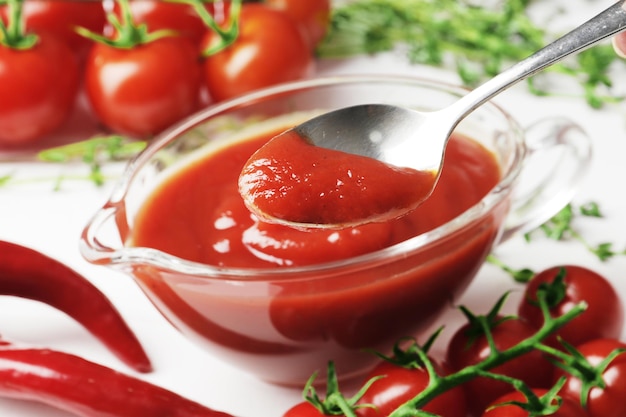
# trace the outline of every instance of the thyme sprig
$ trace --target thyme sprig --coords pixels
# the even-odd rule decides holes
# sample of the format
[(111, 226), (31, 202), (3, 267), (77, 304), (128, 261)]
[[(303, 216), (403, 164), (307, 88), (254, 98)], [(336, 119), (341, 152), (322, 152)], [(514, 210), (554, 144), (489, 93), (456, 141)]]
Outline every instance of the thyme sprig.
[(626, 254), (626, 250), (615, 250), (613, 243), (607, 242), (600, 243), (595, 245), (588, 242), (581, 233), (576, 230), (574, 223), (578, 215), (585, 217), (589, 217), (600, 218), (604, 217), (597, 203), (590, 202), (575, 208), (571, 203), (567, 205), (554, 216), (535, 230), (530, 232), (525, 235), (525, 239), (530, 242), (533, 235), (537, 232), (542, 232), (546, 237), (557, 241), (572, 240), (572, 239), (580, 242), (592, 253), (598, 257), (601, 261), (605, 261), (613, 257)]
[(54, 181), (54, 190), (60, 189), (62, 183), (69, 180), (90, 181), (101, 187), (110, 177), (103, 172), (104, 164), (118, 161), (125, 162), (139, 154), (148, 144), (144, 141), (131, 140), (119, 135), (110, 136), (100, 136), (81, 141), (46, 149), (37, 154), (37, 159), (41, 162), (62, 164), (77, 161), (87, 165), (89, 170), (88, 175), (60, 175), (53, 178), (48, 177), (19, 179), (12, 173), (0, 175), (0, 187), (25, 183), (44, 182)]
[(44, 162), (61, 163), (65, 163), (78, 160), (88, 165), (90, 169), (89, 179), (99, 186), (104, 184), (106, 180), (106, 176), (102, 173), (102, 167), (105, 162), (121, 161), (125, 161), (133, 157), (139, 153), (147, 146), (147, 142), (143, 141), (130, 140), (120, 135), (111, 135), (109, 136), (95, 137), (90, 139), (44, 150), (38, 153), (37, 158)]
[[(590, 243), (576, 228), (576, 219), (580, 217), (593, 218), (603, 218), (604, 216), (596, 202), (589, 202), (576, 207), (571, 203), (566, 206), (550, 219), (534, 230), (525, 234), (524, 237), (527, 242), (531, 242), (535, 235), (541, 234), (547, 238), (556, 241), (578, 241), (590, 252), (603, 262), (617, 256), (626, 255), (626, 249), (620, 250), (615, 250), (613, 242), (604, 242), (596, 244)], [(536, 271), (526, 267), (518, 269), (512, 267), (498, 258), (495, 254), (491, 253), (486, 257), (486, 262), (498, 267), (512, 277), (514, 281), (521, 283), (526, 283), (532, 279)]]
[(530, 281), (535, 275), (535, 271), (529, 268), (524, 268), (516, 269), (502, 261), (498, 258), (492, 253), (486, 257), (486, 262), (498, 267), (512, 277), (515, 282), (522, 283), (526, 283)]
[[(411, 62), (432, 66), (454, 68), (464, 84), (472, 86), (499, 73), (502, 69), (532, 54), (556, 37), (544, 30), (532, 21), (528, 14), (529, 0), (503, 0), (493, 7), (482, 7), (471, 1), (447, 0), (355, 0), (333, 9), (330, 29), (327, 37), (316, 51), (321, 58), (347, 57), (393, 50), (402, 44), (407, 50), (407, 57)], [(609, 68), (620, 61), (610, 45), (598, 45), (581, 53), (574, 59), (569, 59), (551, 67), (546, 71), (566, 76), (577, 81), (582, 87), (580, 93), (593, 108), (600, 108), (603, 104), (623, 100), (604, 92), (611, 87)], [(539, 88), (531, 78), (528, 82), (530, 92), (543, 96), (557, 93)]]

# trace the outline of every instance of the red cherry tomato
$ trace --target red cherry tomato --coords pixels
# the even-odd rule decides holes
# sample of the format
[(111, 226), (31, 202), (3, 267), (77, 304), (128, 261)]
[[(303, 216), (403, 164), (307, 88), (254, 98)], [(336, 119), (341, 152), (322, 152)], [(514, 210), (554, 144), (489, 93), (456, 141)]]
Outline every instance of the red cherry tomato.
[[(408, 368), (396, 365), (387, 361), (383, 361), (371, 371), (366, 380), (379, 376), (384, 377), (374, 381), (359, 402), (361, 404), (369, 404), (375, 406), (359, 408), (356, 413), (361, 417), (385, 417), (404, 403), (417, 395), (426, 388), (430, 380), (430, 376), (425, 368)], [(465, 417), (467, 413), (465, 395), (461, 388), (457, 387), (443, 393), (428, 403), (423, 409), (441, 417)], [(445, 375), (447, 371), (442, 365), (433, 362), (439, 375)]]
[[(447, 361), (455, 371), (485, 360), (491, 353), (488, 341), (484, 334), (475, 335), (469, 331), (471, 325), (467, 324), (457, 330), (450, 341), (447, 352)], [(532, 387), (547, 387), (551, 384), (552, 367), (539, 351), (534, 350), (492, 369), (491, 372), (502, 374), (522, 380)], [(488, 405), (500, 396), (505, 394), (511, 390), (510, 384), (485, 377), (478, 377), (463, 384), (466, 394), (469, 408), (473, 415), (480, 415)], [(491, 329), (496, 348), (503, 350), (513, 346), (534, 334), (537, 330), (523, 319), (511, 318), (500, 322)]]
[(55, 37), (42, 32), (37, 43), (31, 49), (19, 50), (0, 45), (0, 146), (17, 146), (36, 141), (60, 127), (68, 117), (74, 105), (79, 83), (79, 72), (77, 59), (69, 48)]
[[(588, 395), (586, 409), (590, 417), (622, 417), (626, 415), (626, 354), (624, 353), (614, 358), (602, 372), (601, 377), (605, 384), (604, 388), (596, 387), (592, 388)], [(615, 349), (626, 349), (626, 343), (613, 339), (595, 339), (579, 345), (577, 349), (587, 360), (591, 365), (596, 366), (601, 362)], [(561, 389), (560, 394), (565, 397), (572, 398), (580, 404), (581, 380), (558, 369), (555, 373), (555, 380), (564, 375), (568, 376), (565, 383)]]
[(302, 30), (311, 48), (314, 48), (325, 36), (329, 27), (331, 7), (330, 0), (265, 0), (266, 4), (271, 7), (282, 10), (296, 22)]
[(309, 402), (304, 401), (297, 404), (286, 411), (283, 415), (283, 417), (323, 417), (326, 415), (319, 410)]
[[(52, 0), (40, 0), (36, 1), (23, 1), (22, 14), (27, 31), (39, 33), (45, 31), (58, 37), (81, 56), (85, 55), (93, 42), (75, 32), (75, 27), (80, 26), (96, 33), (102, 33), (106, 20), (105, 10), (101, 1)], [(0, 17), (6, 18), (7, 6), (3, 6), (0, 10)]]
[(95, 114), (102, 123), (115, 132), (137, 137), (147, 137), (156, 134), (196, 110), (198, 105), (200, 84), (199, 67), (196, 50), (188, 40), (175, 37), (166, 37), (128, 49), (112, 47), (101, 43), (95, 44), (86, 62), (85, 75), (85, 87), (90, 104)]
[[(529, 412), (518, 406), (513, 404), (508, 404), (504, 405), (499, 405), (489, 409), (482, 414), (482, 417), (528, 417), (532, 415)], [(587, 417), (585, 410), (576, 402), (569, 398), (561, 398), (561, 404), (557, 411), (549, 415), (552, 417)], [(524, 403), (528, 402), (522, 393), (515, 391), (504, 395), (494, 401), (492, 405), (502, 404), (508, 402), (514, 401)], [(534, 389), (533, 392), (539, 397), (543, 396), (548, 391), (544, 389)]]
[[(225, 49), (206, 58), (204, 62), (204, 77), (211, 97), (217, 102), (260, 88), (280, 83), (304, 78), (310, 74), (313, 67), (313, 57), (307, 44), (296, 24), (284, 12), (270, 8), (262, 4), (243, 4), (240, 17), (240, 30), (236, 41)], [(215, 43), (216, 34), (210, 31), (203, 43), (203, 49)]]
[[(183, 36), (187, 37), (195, 44), (199, 45), (205, 35), (207, 28), (198, 14), (191, 5), (179, 3), (173, 3), (161, 0), (130, 0), (129, 5), (134, 24), (144, 24), (148, 27), (149, 31), (154, 31), (164, 29), (170, 29), (178, 32)], [(227, 3), (220, 1), (206, 3), (206, 10), (219, 22), (224, 19), (224, 13), (226, 13)], [(121, 18), (121, 9), (119, 3), (115, 2), (113, 9), (114, 13)]]
[[(574, 319), (558, 331), (558, 335), (572, 345), (578, 345), (588, 340), (600, 338), (618, 338), (622, 332), (624, 321), (624, 312), (622, 303), (617, 293), (607, 279), (596, 272), (580, 266), (566, 265), (567, 266), (549, 268), (537, 274), (528, 284), (518, 310), (519, 315), (535, 326), (540, 327), (543, 323), (543, 315), (536, 301), (537, 288), (547, 284), (562, 285), (561, 291), (563, 291), (557, 299), (559, 287), (553, 287), (554, 292), (550, 289), (548, 300), (552, 299), (557, 301), (550, 310), (553, 317), (561, 316), (581, 301), (585, 301), (588, 306), (586, 311)], [(555, 344), (555, 339), (550, 339), (550, 344)]]

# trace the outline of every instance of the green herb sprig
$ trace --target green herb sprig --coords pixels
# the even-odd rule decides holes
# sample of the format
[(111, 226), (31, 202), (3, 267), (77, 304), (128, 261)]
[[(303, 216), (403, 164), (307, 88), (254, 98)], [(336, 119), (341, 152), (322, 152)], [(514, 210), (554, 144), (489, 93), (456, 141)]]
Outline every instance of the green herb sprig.
[(572, 204), (567, 205), (554, 216), (535, 230), (530, 232), (525, 235), (526, 241), (530, 241), (535, 233), (542, 232), (548, 238), (558, 241), (571, 240), (575, 240), (581, 243), (592, 253), (598, 257), (601, 261), (605, 261), (616, 256), (622, 255), (626, 255), (626, 250), (615, 250), (612, 242), (605, 242), (594, 245), (587, 241), (581, 233), (576, 230), (574, 222), (578, 216), (598, 218), (602, 218), (603, 216), (598, 204), (594, 202), (590, 202), (574, 208)]
[[(576, 207), (571, 203), (567, 205), (549, 220), (534, 230), (525, 234), (524, 237), (527, 242), (531, 242), (535, 235), (542, 234), (549, 239), (557, 241), (567, 241), (574, 240), (579, 242), (590, 252), (603, 262), (617, 256), (626, 255), (626, 249), (622, 250), (615, 250), (613, 242), (604, 242), (597, 244), (592, 244), (575, 228), (575, 220), (580, 217), (595, 218), (604, 218), (599, 206), (596, 202), (589, 202)], [(536, 271), (526, 267), (517, 269), (512, 267), (501, 260), (495, 254), (491, 253), (486, 257), (486, 262), (498, 267), (512, 277), (515, 282), (522, 283), (526, 283), (532, 279)]]
[(42, 162), (63, 164), (73, 162), (79, 162), (87, 165), (89, 169), (88, 175), (74, 175), (70, 176), (62, 175), (55, 177), (17, 179), (13, 173), (0, 175), (0, 187), (26, 183), (54, 181), (54, 189), (59, 190), (63, 182), (70, 180), (90, 181), (99, 186), (103, 185), (108, 178), (103, 171), (103, 166), (107, 163), (119, 161), (125, 162), (139, 154), (148, 144), (144, 141), (131, 140), (119, 135), (113, 135), (92, 138), (85, 140), (43, 150), (37, 154), (37, 159)]
[[(327, 37), (316, 51), (321, 58), (335, 58), (389, 51), (401, 45), (407, 48), (408, 59), (412, 62), (431, 66), (455, 68), (462, 82), (471, 86), (497, 74), (506, 67), (525, 58), (547, 44), (552, 36), (530, 19), (528, 11), (529, 0), (502, 0), (497, 7), (480, 7), (474, 2), (454, 0), (356, 0), (335, 8), (332, 12), (330, 29)], [(579, 54), (576, 59), (564, 61), (551, 67), (549, 71), (576, 79), (582, 86), (581, 93), (592, 108), (599, 108), (605, 104), (623, 100), (603, 92), (611, 83), (608, 73), (610, 67), (619, 59), (610, 45), (599, 45)], [(531, 78), (528, 82), (530, 92), (543, 96), (557, 93), (538, 88)]]
[(90, 168), (90, 172), (89, 179), (97, 185), (103, 185), (106, 179), (102, 172), (102, 166), (105, 162), (118, 161), (125, 161), (133, 157), (143, 150), (148, 143), (144, 141), (133, 141), (119, 135), (110, 135), (112, 136), (97, 137), (82, 141), (48, 149), (42, 151), (37, 155), (39, 160), (46, 162), (61, 163), (65, 163), (78, 160), (87, 164)]

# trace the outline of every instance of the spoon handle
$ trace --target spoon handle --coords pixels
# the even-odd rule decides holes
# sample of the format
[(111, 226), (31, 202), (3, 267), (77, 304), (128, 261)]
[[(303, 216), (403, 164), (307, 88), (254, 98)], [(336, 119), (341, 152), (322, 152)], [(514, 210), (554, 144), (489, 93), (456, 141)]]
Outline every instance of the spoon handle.
[(626, 13), (625, 6), (626, 0), (621, 0), (594, 17), (548, 45), (476, 88), (450, 106), (446, 110), (456, 113), (456, 117), (460, 120), (484, 103), (509, 87), (570, 55), (578, 52), (606, 38), (626, 29)]

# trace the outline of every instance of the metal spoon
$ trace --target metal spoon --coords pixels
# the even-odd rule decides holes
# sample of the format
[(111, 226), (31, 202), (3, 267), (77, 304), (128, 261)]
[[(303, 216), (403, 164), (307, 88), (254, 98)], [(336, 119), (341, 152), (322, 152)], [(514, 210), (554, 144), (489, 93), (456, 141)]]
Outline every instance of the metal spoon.
[[(570, 32), (473, 90), (448, 107), (433, 112), (424, 112), (383, 104), (365, 104), (341, 109), (321, 115), (296, 126), (292, 130), (313, 145), (369, 157), (397, 166), (413, 168), (420, 171), (432, 171), (436, 173), (431, 188), (435, 187), (443, 161), (444, 152), (451, 134), (457, 125), (475, 109), (506, 89), (549, 66), (602, 40), (626, 29), (626, 11), (624, 7), (626, 0), (621, 0)], [(336, 224), (305, 225), (305, 227), (336, 228)], [(285, 221), (289, 226), (294, 226), (293, 221)], [(275, 218), (273, 222), (282, 223), (281, 219)], [(281, 134), (271, 140), (281, 140)], [(357, 218), (351, 225), (360, 223)], [(247, 205), (255, 211), (248, 200)]]

